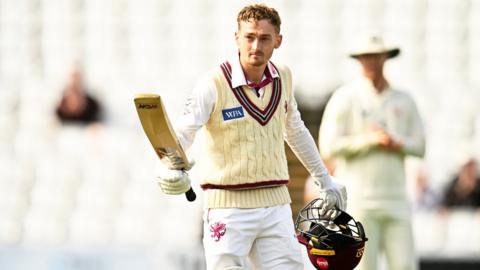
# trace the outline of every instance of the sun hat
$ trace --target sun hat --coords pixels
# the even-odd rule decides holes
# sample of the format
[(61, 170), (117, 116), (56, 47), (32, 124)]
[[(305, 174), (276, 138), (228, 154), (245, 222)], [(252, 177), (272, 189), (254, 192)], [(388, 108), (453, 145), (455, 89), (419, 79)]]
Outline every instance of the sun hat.
[(376, 54), (387, 53), (388, 58), (393, 58), (399, 55), (400, 49), (396, 47), (387, 47), (384, 42), (382, 36), (376, 33), (367, 33), (369, 34), (364, 34), (359, 37), (357, 42), (353, 50), (350, 50), (349, 55), (351, 57), (356, 58), (361, 55), (370, 54)]

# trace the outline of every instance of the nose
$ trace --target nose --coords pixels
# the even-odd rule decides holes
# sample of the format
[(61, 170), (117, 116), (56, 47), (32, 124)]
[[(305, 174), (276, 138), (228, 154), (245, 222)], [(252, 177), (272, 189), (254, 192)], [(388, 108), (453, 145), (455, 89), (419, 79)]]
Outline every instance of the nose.
[(257, 38), (252, 42), (252, 50), (255, 51), (257, 50), (259, 46), (259, 42)]

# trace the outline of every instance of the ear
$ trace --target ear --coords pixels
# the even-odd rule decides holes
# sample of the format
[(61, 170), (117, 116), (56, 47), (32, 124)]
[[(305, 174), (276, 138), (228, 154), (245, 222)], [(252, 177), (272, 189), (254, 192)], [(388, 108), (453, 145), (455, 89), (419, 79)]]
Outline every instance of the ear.
[(239, 40), (238, 42), (239, 38), (239, 32), (237, 32), (239, 31), (235, 32), (235, 39), (238, 46), (239, 44)]
[(279, 33), (276, 37), (275, 44), (274, 48), (277, 49), (279, 48), (282, 42), (283, 36), (280, 34)]

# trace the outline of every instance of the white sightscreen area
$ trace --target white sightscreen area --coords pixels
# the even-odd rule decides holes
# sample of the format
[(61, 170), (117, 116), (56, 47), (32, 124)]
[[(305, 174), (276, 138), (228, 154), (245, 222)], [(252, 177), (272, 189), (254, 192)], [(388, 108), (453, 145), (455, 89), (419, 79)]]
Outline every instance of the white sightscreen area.
[[(245, 5), (257, 1), (207, 0), (0, 0), (0, 269), (42, 270), (183, 269), (204, 269), (201, 239), (202, 199), (198, 183), (193, 183), (199, 197), (193, 204), (183, 198), (163, 195), (156, 185), (154, 170), (155, 157), (139, 125), (132, 98), (138, 92), (154, 92), (162, 94), (173, 119), (180, 113), (186, 98), (200, 76), (237, 51), (234, 36), (237, 12)], [(427, 131), (427, 153), (423, 163), (416, 159), (409, 162), (409, 179), (414, 178), (417, 168), (424, 167), (434, 191), (441, 191), (467, 155), (480, 158), (480, 0), (275, 0), (265, 2), (278, 10), (282, 19), (283, 43), (271, 60), (286, 64), (292, 68), (298, 103), (305, 108), (316, 108), (323, 96), (354, 76), (359, 66), (346, 55), (358, 34), (373, 28), (382, 33), (387, 43), (402, 48), (401, 56), (387, 63), (386, 74), (392, 84), (410, 93), (417, 103)], [(469, 211), (458, 211), (442, 217), (430, 211), (415, 211), (414, 226), (419, 257), (480, 257), (480, 214)], [(59, 124), (54, 112), (69, 72), (74, 65), (81, 66), (84, 83), (105, 109), (105, 120), (99, 125), (82, 127)], [(194, 148), (190, 155), (201, 158)], [(414, 193), (414, 182), (410, 180), (410, 190)]]

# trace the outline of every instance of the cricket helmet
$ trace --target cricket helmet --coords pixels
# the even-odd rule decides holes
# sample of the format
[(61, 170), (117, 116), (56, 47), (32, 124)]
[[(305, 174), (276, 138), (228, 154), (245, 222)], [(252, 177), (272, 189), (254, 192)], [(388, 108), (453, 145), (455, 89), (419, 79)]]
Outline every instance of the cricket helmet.
[(325, 270), (352, 270), (357, 266), (363, 256), (365, 243), (367, 240), (362, 224), (354, 219), (349, 214), (344, 211), (337, 209), (337, 215), (332, 221), (324, 217), (320, 216), (319, 199), (315, 199), (301, 209), (296, 220), (295, 225), (298, 241), (306, 247), (309, 259), (316, 269)]

